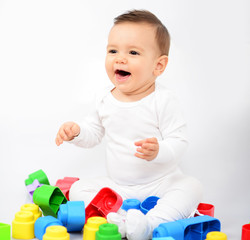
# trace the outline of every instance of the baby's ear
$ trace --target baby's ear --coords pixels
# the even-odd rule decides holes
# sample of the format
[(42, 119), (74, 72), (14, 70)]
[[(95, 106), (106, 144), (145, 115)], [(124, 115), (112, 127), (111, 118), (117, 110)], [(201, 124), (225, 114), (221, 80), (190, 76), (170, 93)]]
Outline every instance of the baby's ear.
[(161, 75), (164, 71), (167, 65), (168, 61), (168, 57), (167, 55), (163, 55), (161, 56), (157, 59), (156, 66), (154, 70), (155, 77), (156, 76), (157, 76)]

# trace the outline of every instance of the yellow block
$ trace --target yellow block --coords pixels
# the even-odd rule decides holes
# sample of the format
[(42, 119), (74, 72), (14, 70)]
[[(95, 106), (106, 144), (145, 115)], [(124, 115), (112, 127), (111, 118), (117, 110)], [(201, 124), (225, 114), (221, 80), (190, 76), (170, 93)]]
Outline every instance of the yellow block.
[(93, 240), (97, 239), (95, 237), (96, 233), (99, 229), (99, 226), (108, 222), (107, 221), (105, 218), (101, 217), (91, 217), (89, 218), (88, 218), (87, 222), (84, 227), (83, 238), (83, 240)]
[(209, 232), (206, 237), (206, 240), (227, 240), (227, 235), (224, 233), (215, 231), (213, 232)]
[(31, 239), (35, 238), (34, 231), (34, 223), (35, 225), (34, 215), (32, 212), (24, 211), (20, 211), (15, 214), (15, 218), (12, 223), (12, 237), (18, 239)]
[(43, 237), (43, 240), (70, 240), (70, 236), (68, 232), (67, 234), (67, 229), (65, 227), (61, 226), (49, 226), (51, 227), (47, 227), (46, 232)]
[(34, 204), (25, 204), (21, 206), (21, 211), (29, 211), (33, 213), (34, 215), (35, 222), (40, 216), (41, 218), (42, 214), (42, 213), (39, 208), (38, 205)]

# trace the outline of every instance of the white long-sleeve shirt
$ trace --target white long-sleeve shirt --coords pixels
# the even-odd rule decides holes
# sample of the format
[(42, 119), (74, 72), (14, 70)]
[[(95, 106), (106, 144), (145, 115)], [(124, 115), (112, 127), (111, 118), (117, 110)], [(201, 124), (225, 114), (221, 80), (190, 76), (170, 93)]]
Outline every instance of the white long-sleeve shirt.
[[(106, 136), (107, 144), (106, 162), (108, 174), (116, 183), (124, 185), (136, 185), (149, 183), (173, 172), (178, 169), (178, 163), (181, 156), (186, 149), (188, 143), (186, 133), (186, 123), (183, 118), (177, 99), (170, 91), (157, 83), (154, 92), (139, 101), (133, 102), (121, 102), (114, 98), (110, 90), (106, 91), (98, 100), (93, 113), (88, 116), (83, 123), (79, 124), (81, 128), (80, 134), (71, 142), (77, 145), (85, 148), (94, 146), (99, 143), (104, 135)], [(152, 137), (157, 137), (159, 144), (159, 152), (156, 158), (152, 161), (148, 161), (135, 157), (136, 147), (133, 142)]]

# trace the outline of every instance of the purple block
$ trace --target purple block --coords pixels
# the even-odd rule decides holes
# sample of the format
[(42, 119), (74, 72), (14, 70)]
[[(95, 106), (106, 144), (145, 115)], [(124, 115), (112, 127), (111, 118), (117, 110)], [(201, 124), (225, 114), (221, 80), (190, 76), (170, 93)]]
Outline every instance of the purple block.
[(42, 183), (41, 185), (37, 179), (35, 179), (32, 184), (26, 186), (28, 192), (31, 198), (32, 204), (33, 202), (33, 194), (35, 190), (43, 185)]

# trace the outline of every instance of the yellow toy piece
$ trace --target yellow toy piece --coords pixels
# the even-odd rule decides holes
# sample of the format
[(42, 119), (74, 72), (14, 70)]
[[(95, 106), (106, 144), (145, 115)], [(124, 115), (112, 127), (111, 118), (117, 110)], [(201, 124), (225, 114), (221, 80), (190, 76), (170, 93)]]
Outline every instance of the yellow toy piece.
[(41, 218), (42, 214), (42, 213), (39, 208), (38, 205), (34, 204), (25, 204), (21, 206), (21, 211), (29, 211), (33, 213), (34, 215), (35, 222), (40, 216)]
[(43, 237), (43, 240), (70, 240), (70, 236), (68, 232), (67, 234), (67, 229), (65, 227), (61, 226), (49, 226), (48, 228), (47, 226), (46, 232)]
[(32, 212), (24, 211), (20, 211), (15, 214), (15, 218), (12, 223), (12, 237), (16, 239), (31, 239), (35, 238), (34, 229), (35, 220), (34, 219), (34, 215)]
[(206, 240), (227, 240), (227, 235), (224, 233), (216, 231), (212, 231), (214, 232), (209, 232), (206, 237)]
[(83, 240), (95, 240), (96, 238), (96, 233), (99, 229), (99, 226), (108, 222), (107, 221), (104, 217), (91, 217), (89, 218), (88, 218), (87, 222), (84, 227), (83, 238)]

